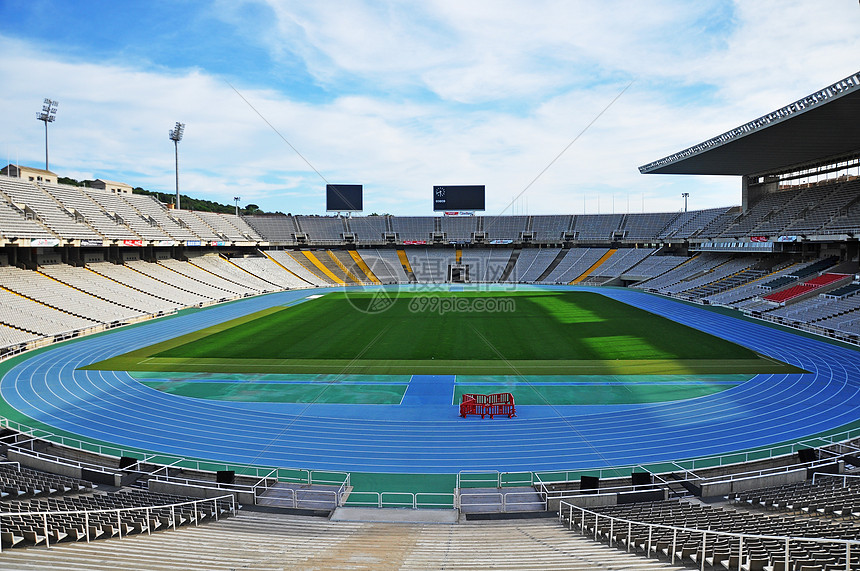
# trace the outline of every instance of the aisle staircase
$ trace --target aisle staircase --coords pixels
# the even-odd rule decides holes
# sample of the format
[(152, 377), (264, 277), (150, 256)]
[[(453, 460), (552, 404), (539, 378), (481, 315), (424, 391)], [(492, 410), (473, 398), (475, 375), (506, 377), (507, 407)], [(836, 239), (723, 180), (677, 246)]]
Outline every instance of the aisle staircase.
[(62, 569), (66, 571), (116, 571), (120, 569), (145, 569), (153, 571), (232, 569), (253, 569), (259, 571), (291, 569), (336, 569), (384, 570), (469, 569), (546, 570), (591, 571), (603, 569), (621, 569), (646, 571), (684, 568), (625, 552), (571, 533), (553, 518), (506, 521), (478, 521), (453, 524), (426, 524), (333, 522), (323, 518), (294, 516), (243, 510), (239, 516), (197, 527), (192, 527), (151, 535), (135, 535), (116, 540), (87, 543), (61, 544), (50, 549), (36, 548), (4, 551), (0, 556), (0, 566), (7, 569)]
[(617, 251), (617, 247), (616, 249), (610, 249), (598, 259), (595, 263), (579, 276), (570, 282), (569, 285), (573, 285), (578, 284), (584, 280), (590, 275), (613, 255)]

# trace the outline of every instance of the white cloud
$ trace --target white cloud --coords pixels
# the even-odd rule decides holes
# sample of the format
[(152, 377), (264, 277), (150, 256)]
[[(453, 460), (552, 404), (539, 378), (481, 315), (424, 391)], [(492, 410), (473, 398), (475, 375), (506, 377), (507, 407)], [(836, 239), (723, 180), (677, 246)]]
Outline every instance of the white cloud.
[[(489, 213), (499, 212), (633, 79), (633, 85), (528, 191), (514, 210), (535, 213), (570, 212), (595, 211), (609, 212), (614, 194), (616, 212), (641, 210), (672, 211), (682, 208), (681, 192), (691, 192), (691, 208), (736, 204), (740, 198), (740, 181), (734, 178), (639, 175), (637, 167), (736, 126), (856, 71), (858, 6), (842, 2), (584, 2), (367, 2), (315, 3), (272, 0), (263, 4), (271, 20), (250, 22), (242, 4), (218, 3), (213, 10), (271, 51), (277, 73), (300, 65), (327, 96), (306, 98), (304, 92), (230, 77), (238, 89), (329, 182), (364, 183), (368, 211), (428, 215), (432, 184), (487, 184)], [(323, 180), (249, 108), (216, 71), (186, 67), (178, 70), (66, 58), (35, 43), (0, 36), (0, 76), (5, 77), (0, 93), (6, 119), (0, 150), (38, 167), (44, 154), (42, 124), (32, 120), (44, 96), (61, 100), (57, 122), (50, 126), (52, 168), (76, 178), (105, 177), (168, 193), (173, 191), (173, 147), (166, 134), (176, 120), (188, 123), (185, 138), (179, 145), (182, 192), (228, 203), (237, 195), (266, 209), (308, 214), (323, 211)]]

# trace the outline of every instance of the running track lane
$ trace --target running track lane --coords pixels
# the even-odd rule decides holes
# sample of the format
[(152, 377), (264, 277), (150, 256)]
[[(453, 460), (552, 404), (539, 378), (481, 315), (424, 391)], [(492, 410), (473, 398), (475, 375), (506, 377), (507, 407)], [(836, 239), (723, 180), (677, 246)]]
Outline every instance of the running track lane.
[(632, 290), (579, 287), (641, 308), (751, 348), (763, 354), (809, 370), (810, 374), (760, 375), (743, 384), (710, 396), (674, 402), (619, 406), (521, 406), (516, 419), (459, 419), (456, 406), (338, 405), (208, 401), (166, 394), (142, 385), (122, 371), (75, 371), (78, 367), (268, 307), (294, 303), (309, 295), (309, 291), (292, 291), (256, 297), (57, 346), (15, 365), (0, 381), (0, 396), (23, 414), (50, 425), (86, 437), (157, 452), (228, 462), (329, 470), (404, 473), (454, 473), (460, 470), (538, 471), (630, 465), (724, 453), (798, 439), (860, 419), (860, 352)]

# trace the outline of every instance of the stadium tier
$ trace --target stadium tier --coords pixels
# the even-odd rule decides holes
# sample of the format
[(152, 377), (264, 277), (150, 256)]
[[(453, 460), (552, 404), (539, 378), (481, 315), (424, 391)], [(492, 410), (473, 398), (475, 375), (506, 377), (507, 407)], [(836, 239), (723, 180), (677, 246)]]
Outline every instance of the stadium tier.
[(370, 216), (362, 217), (263, 215), (244, 216), (170, 209), (150, 196), (114, 194), (101, 190), (60, 184), (35, 183), (0, 175), (0, 235), (3, 243), (24, 246), (44, 243), (38, 240), (55, 239), (61, 244), (94, 245), (100, 240), (106, 245), (245, 245), (374, 246), (412, 244), (611, 244), (688, 243), (693, 245), (711, 242), (761, 240), (770, 245), (786, 237), (817, 242), (831, 241), (860, 231), (860, 181), (853, 177), (769, 193), (744, 213), (736, 207), (672, 213), (568, 215), (433, 217)]
[[(134, 250), (112, 264), (101, 254), (90, 253), (85, 263), (63, 263), (60, 256), (41, 255), (32, 269), (12, 266), (0, 257), (0, 295), (5, 300), (0, 311), (0, 344), (5, 352), (14, 352), (49, 341), (160, 316), (187, 307), (196, 307), (265, 293), (301, 288), (383, 284), (486, 283), (518, 283), (626, 286), (696, 302), (735, 308), (762, 318), (791, 324), (847, 340), (857, 340), (860, 333), (860, 314), (852, 303), (860, 288), (855, 278), (857, 262), (840, 262), (835, 257), (807, 260), (800, 254), (763, 255), (705, 252), (683, 257), (661, 248), (440, 248), (412, 246), (398, 252), (390, 248), (232, 251), (221, 253), (190, 252), (182, 259), (171, 258), (167, 252), (158, 252), (154, 259), (141, 260)], [(805, 311), (788, 311), (796, 305)]]
[[(179, 309), (285, 289), (384, 283), (523, 283), (631, 286), (688, 300), (739, 308), (757, 316), (785, 321), (787, 317), (777, 306), (809, 301), (852, 281), (858, 254), (849, 237), (859, 230), (860, 179), (844, 175), (813, 184), (791, 185), (764, 194), (746, 208), (721, 208), (675, 213), (575, 215), (458, 216), (454, 217), (237, 215), (169, 209), (152, 197), (0, 176), (0, 254), (6, 266), (0, 286), (8, 307), (35, 307), (24, 316), (18, 311), (4, 313), (2, 343), (8, 348), (143, 319)], [(858, 331), (852, 311), (815, 320), (815, 331), (850, 338)], [(818, 275), (842, 260), (841, 278), (831, 283)], [(845, 243), (841, 256), (828, 254)]]

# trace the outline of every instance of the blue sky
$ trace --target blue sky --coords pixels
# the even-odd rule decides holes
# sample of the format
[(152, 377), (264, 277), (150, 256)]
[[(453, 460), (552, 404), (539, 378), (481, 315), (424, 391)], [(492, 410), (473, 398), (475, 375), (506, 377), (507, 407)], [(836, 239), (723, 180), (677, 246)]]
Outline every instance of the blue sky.
[[(56, 122), (50, 125), (51, 170), (75, 178), (104, 178), (167, 193), (174, 191), (173, 146), (166, 134), (177, 120), (188, 125), (180, 149), (180, 184), (184, 193), (232, 204), (235, 195), (268, 211), (324, 213), (324, 183), (364, 183), (366, 212), (430, 215), (433, 184), (486, 184), (488, 213), (572, 213), (674, 211), (683, 208), (682, 192), (689, 192), (691, 209), (740, 203), (739, 178), (639, 175), (637, 167), (725, 131), (858, 71), (860, 6), (847, 0), (799, 1), (743, 1), (429, 0), (424, 2), (244, 0), (143, 2), (3, 1), (0, 8), (0, 94), (5, 121), (0, 140), (1, 159), (44, 167), (44, 131), (35, 116), (45, 96), (60, 101)], [(512, 204), (512, 200), (575, 138), (569, 149)]]

